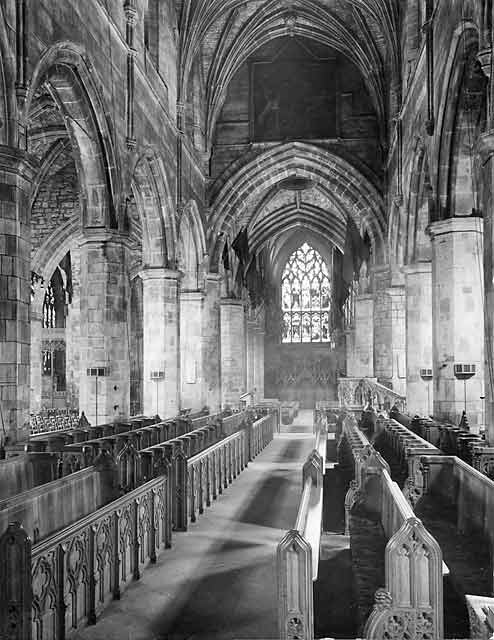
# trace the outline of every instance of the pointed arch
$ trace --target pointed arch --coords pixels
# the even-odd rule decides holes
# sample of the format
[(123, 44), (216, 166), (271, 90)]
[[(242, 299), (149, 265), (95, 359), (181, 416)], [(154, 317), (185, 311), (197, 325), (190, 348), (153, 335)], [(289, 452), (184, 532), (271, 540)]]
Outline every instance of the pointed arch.
[(418, 261), (427, 261), (431, 259), (431, 246), (430, 239), (426, 232), (427, 225), (432, 222), (434, 197), (427, 150), (422, 140), (418, 139), (410, 179), (409, 195), (406, 225), (406, 246), (405, 263), (409, 264)]
[(195, 200), (190, 200), (185, 207), (180, 221), (177, 260), (178, 268), (183, 274), (181, 283), (182, 289), (186, 289), (190, 290), (197, 289), (199, 285), (200, 269), (202, 268), (206, 254), (206, 242), (203, 225), (197, 204)]
[(95, 76), (96, 71), (84, 49), (74, 43), (65, 41), (56, 44), (48, 48), (41, 57), (32, 74), (28, 90), (20, 116), (22, 124), (27, 127), (31, 106), (37, 91), (42, 87), (46, 88), (64, 116), (65, 124), (71, 140), (81, 188), (82, 212), (82, 224), (86, 227), (101, 227), (118, 228), (118, 213), (120, 209), (122, 194), (118, 159), (113, 138), (113, 128), (106, 115), (108, 111), (99, 90), (102, 85)]
[(209, 222), (208, 246), (211, 257), (211, 267), (217, 269), (225, 235), (231, 235), (242, 225), (248, 224), (257, 203), (264, 193), (289, 177), (303, 178), (317, 185), (334, 204), (344, 217), (351, 217), (360, 233), (367, 231), (373, 246), (373, 255), (383, 255), (386, 224), (386, 219), (382, 195), (370, 180), (351, 163), (335, 153), (310, 144), (299, 142), (289, 142), (274, 146), (265, 152), (245, 162), (234, 166), (229, 176), (225, 177), (213, 194), (211, 208), (213, 214)]
[(149, 147), (140, 156), (134, 165), (132, 183), (132, 189), (142, 222), (143, 234), (143, 263), (147, 266), (163, 266), (167, 267), (175, 265), (176, 243), (177, 232), (176, 234), (175, 210), (174, 204), (163, 162), (159, 153)]
[(437, 207), (436, 214), (439, 220), (454, 215), (454, 201), (452, 189), (456, 164), (455, 159), (455, 146), (458, 150), (458, 129), (459, 119), (462, 109), (461, 101), (464, 97), (463, 87), (467, 70), (468, 62), (477, 54), (479, 46), (479, 35), (477, 26), (472, 22), (466, 21), (455, 31), (446, 65), (445, 82), (442, 89), (441, 100), (438, 116), (439, 128), (439, 147), (437, 171), (437, 186), (436, 190), (437, 200)]
[(281, 276), (281, 309), (283, 316), (283, 328), (282, 341), (286, 343), (313, 342), (331, 342), (331, 265), (328, 265), (322, 254), (304, 239), (286, 260)]

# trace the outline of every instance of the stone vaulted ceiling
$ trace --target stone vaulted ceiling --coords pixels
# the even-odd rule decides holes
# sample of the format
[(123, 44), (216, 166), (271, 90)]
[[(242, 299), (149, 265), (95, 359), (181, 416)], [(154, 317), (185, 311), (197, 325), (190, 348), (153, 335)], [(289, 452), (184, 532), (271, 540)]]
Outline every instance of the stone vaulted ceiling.
[(204, 85), (207, 89), (205, 113), (207, 145), (211, 143), (215, 123), (225, 98), (226, 88), (236, 70), (255, 50), (273, 38), (292, 35), (309, 37), (335, 49), (346, 56), (359, 68), (365, 80), (381, 123), (387, 122), (390, 111), (396, 108), (399, 101), (397, 80), (399, 76), (398, 0), (248, 0), (208, 0), (202, 1), (185, 0), (177, 3), (180, 14), (180, 62), (179, 99), (185, 99), (189, 80), (194, 64), (201, 58)]

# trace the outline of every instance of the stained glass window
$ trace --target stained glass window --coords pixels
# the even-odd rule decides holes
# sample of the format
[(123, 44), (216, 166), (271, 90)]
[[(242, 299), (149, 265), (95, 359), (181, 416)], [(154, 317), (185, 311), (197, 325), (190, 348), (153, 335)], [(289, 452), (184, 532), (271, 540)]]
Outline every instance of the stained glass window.
[(294, 252), (288, 261), (283, 272), (281, 292), (283, 319), (283, 342), (287, 343), (302, 342), (331, 342), (330, 326), (331, 286), (327, 265), (319, 253), (305, 242), (301, 247)]
[(43, 317), (42, 324), (43, 328), (54, 328), (56, 325), (56, 315), (55, 298), (52, 283), (51, 285), (51, 281), (45, 293), (43, 305)]

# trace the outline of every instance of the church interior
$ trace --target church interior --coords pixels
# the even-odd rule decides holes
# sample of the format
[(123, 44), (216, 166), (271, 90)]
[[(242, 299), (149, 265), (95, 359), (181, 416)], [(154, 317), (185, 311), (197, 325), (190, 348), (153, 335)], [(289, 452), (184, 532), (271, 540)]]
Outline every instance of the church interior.
[(0, 0), (0, 640), (357, 640), (492, 640), (494, 636), (494, 89), (493, 0)]

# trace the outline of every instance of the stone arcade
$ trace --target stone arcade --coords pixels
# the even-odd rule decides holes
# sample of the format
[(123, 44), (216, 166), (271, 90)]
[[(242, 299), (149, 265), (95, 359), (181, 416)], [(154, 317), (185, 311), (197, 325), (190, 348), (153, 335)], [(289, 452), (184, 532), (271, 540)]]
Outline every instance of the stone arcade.
[(324, 637), (411, 640), (494, 637), (494, 89), (493, 0), (0, 0), (0, 640), (247, 638), (311, 639)]

